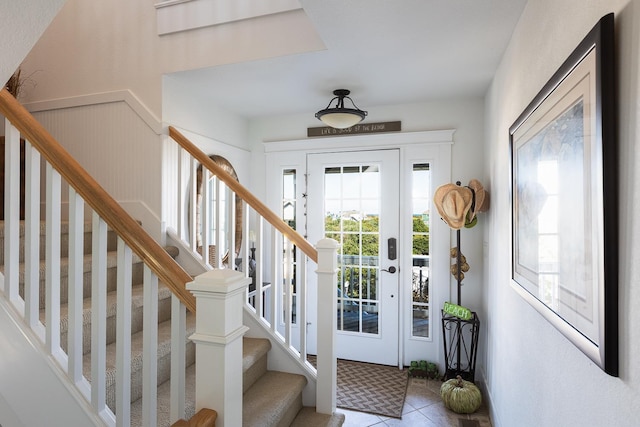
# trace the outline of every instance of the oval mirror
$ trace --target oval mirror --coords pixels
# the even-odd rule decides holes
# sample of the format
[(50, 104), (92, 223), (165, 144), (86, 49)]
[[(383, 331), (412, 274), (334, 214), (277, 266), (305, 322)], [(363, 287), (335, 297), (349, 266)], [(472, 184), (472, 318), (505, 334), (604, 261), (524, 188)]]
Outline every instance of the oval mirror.
[[(200, 164), (197, 169), (196, 182), (197, 193), (196, 208), (197, 240), (196, 244), (199, 253), (202, 253), (202, 218), (201, 218), (203, 191), (203, 166)], [(234, 194), (233, 197), (235, 205), (235, 256), (238, 257), (240, 253), (242, 244), (243, 222), (243, 214), (242, 216), (243, 206), (242, 199)], [(217, 155), (208, 156), (219, 166), (232, 177), (239, 182), (237, 174), (230, 162), (224, 157)], [(209, 256), (210, 254), (210, 263), (215, 269), (217, 266), (215, 245), (210, 245)], [(227, 251), (222, 259), (223, 265), (229, 267), (229, 252)]]

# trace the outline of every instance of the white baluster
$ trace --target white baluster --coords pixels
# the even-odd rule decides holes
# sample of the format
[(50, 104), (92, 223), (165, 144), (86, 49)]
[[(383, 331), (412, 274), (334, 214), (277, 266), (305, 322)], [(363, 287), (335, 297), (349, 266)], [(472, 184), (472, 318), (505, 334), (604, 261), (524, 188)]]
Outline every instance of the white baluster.
[(210, 252), (211, 238), (211, 202), (210, 197), (211, 179), (210, 170), (203, 168), (201, 200), (200, 207), (201, 211), (200, 216), (201, 214), (201, 231), (202, 256), (204, 263), (212, 268), (216, 267), (219, 264), (210, 262), (211, 258)]
[(197, 247), (197, 235), (198, 231), (197, 218), (197, 162), (194, 158), (190, 158), (190, 190), (189, 204), (190, 208), (189, 217), (189, 240), (192, 251), (195, 251)]
[(91, 401), (94, 408), (97, 412), (104, 416), (105, 412), (109, 411), (106, 405), (106, 375), (105, 371), (106, 361), (106, 294), (107, 282), (106, 278), (107, 270), (107, 225), (94, 211), (92, 222), (92, 255), (91, 288), (91, 341)]
[(116, 424), (121, 427), (129, 427), (131, 422), (130, 416), (131, 390), (130, 384), (131, 380), (131, 351), (132, 299), (132, 251), (119, 236), (118, 238), (117, 259), (117, 305), (116, 322), (117, 326), (116, 347)]
[(143, 301), (144, 299), (143, 321), (143, 406), (143, 417), (142, 424), (146, 427), (155, 427), (157, 424), (157, 358), (158, 340), (157, 336), (158, 332), (158, 278), (145, 264), (144, 268)]
[(187, 217), (185, 212), (184, 201), (187, 200), (187, 183), (184, 176), (183, 169), (184, 159), (187, 154), (185, 150), (178, 146), (177, 148), (178, 152), (177, 165), (177, 201), (178, 199), (177, 208), (177, 221), (176, 228), (178, 237), (182, 240), (186, 240), (186, 235), (184, 226), (186, 222)]
[(40, 154), (32, 145), (27, 143), (25, 149), (25, 234), (24, 238), (25, 290), (25, 319), (28, 325), (44, 340), (44, 329), (39, 319), (39, 306), (40, 236), (40, 172), (41, 168), (40, 161)]
[(19, 187), (20, 179), (20, 133), (9, 121), (5, 120), (5, 174), (4, 225), (5, 241), (4, 255), (5, 259), (4, 280), (4, 291), (6, 295), (21, 314), (24, 309), (23, 303), (19, 299), (19, 221), (20, 191)]
[(228, 268), (233, 269), (235, 268), (235, 260), (236, 256), (235, 251), (235, 227), (236, 223), (235, 218), (235, 193), (230, 188), (225, 185), (226, 213), (226, 230), (228, 254)]
[(47, 163), (46, 168), (46, 246), (45, 290), (46, 346), (48, 352), (59, 357), (61, 352), (60, 347), (60, 262), (61, 198), (61, 175), (55, 171), (51, 165)]
[(297, 323), (299, 328), (300, 340), (300, 346), (299, 350), (300, 354), (300, 358), (303, 363), (307, 360), (307, 349), (307, 269), (308, 257), (297, 247), (298, 255), (295, 259), (299, 260), (297, 267), (298, 278), (297, 287)]
[(186, 308), (175, 295), (172, 295), (171, 334), (171, 356), (170, 411), (170, 423), (172, 424), (180, 419), (185, 418), (185, 394), (186, 380), (185, 376), (186, 362)]
[(264, 220), (260, 215), (258, 219), (256, 239), (256, 245), (257, 249), (256, 258), (256, 272), (255, 270), (256, 283), (255, 304), (256, 312), (261, 319), (266, 320), (266, 316), (265, 309), (263, 305), (264, 300), (263, 296), (264, 270), (264, 259), (263, 255), (264, 241)]
[(269, 306), (271, 311), (270, 318), (271, 329), (275, 335), (277, 334), (281, 314), (278, 310), (279, 304), (282, 298), (282, 278), (279, 274), (278, 261), (280, 257), (279, 254), (281, 254), (279, 240), (277, 237), (275, 227), (271, 226), (271, 241), (271, 253), (269, 254), (271, 262), (271, 289), (269, 301)]
[(212, 180), (213, 190), (213, 200), (215, 200), (215, 204), (212, 210), (214, 214), (214, 221), (213, 225), (215, 230), (213, 240), (216, 246), (216, 264), (217, 268), (222, 268), (222, 260), (224, 252), (224, 237), (221, 231), (222, 206), (221, 199), (222, 195), (221, 186), (221, 182), (217, 176), (214, 176)]
[(69, 247), (68, 258), (69, 262), (68, 269), (68, 318), (67, 351), (69, 362), (68, 374), (73, 384), (79, 384), (82, 380), (83, 348), (83, 293), (84, 249), (84, 201), (73, 188), (69, 188)]
[(280, 241), (284, 240), (283, 244), (284, 248), (284, 255), (282, 260), (283, 264), (283, 282), (284, 292), (279, 294), (283, 297), (282, 305), (284, 314), (284, 339), (287, 347), (291, 346), (292, 306), (292, 283), (293, 253), (291, 241), (279, 233), (278, 234), (279, 238), (277, 239)]

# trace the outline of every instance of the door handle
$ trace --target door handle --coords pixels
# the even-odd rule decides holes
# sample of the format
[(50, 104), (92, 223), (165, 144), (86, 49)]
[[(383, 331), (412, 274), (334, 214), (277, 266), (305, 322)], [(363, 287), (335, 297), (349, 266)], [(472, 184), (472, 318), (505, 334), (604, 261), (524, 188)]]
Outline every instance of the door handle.
[(396, 273), (397, 270), (395, 266), (391, 266), (387, 269), (383, 269), (380, 271), (388, 272), (392, 274)]

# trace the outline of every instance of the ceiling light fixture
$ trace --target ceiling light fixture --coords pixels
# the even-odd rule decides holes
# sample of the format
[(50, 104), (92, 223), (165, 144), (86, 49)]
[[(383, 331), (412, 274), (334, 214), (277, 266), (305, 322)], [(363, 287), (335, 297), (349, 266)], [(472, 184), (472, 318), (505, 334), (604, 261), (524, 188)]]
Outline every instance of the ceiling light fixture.
[[(367, 115), (367, 111), (360, 110), (355, 104), (353, 100), (349, 97), (350, 91), (345, 89), (338, 89), (333, 91), (334, 96), (331, 100), (326, 108), (317, 112), (314, 116), (327, 125), (334, 128), (341, 129), (349, 128), (361, 122)], [(344, 98), (349, 99), (355, 108), (344, 108)], [(331, 104), (334, 100), (338, 100), (334, 108), (330, 108)]]

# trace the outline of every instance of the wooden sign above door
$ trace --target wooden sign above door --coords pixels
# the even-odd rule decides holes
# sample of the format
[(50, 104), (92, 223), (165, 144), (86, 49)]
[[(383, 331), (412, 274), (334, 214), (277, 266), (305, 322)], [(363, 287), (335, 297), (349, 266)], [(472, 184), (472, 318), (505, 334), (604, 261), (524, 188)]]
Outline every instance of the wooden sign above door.
[(393, 121), (391, 122), (368, 123), (358, 124), (346, 129), (338, 129), (330, 127), (314, 127), (308, 128), (307, 136), (310, 137), (337, 136), (374, 133), (396, 132), (401, 130), (401, 121)]

